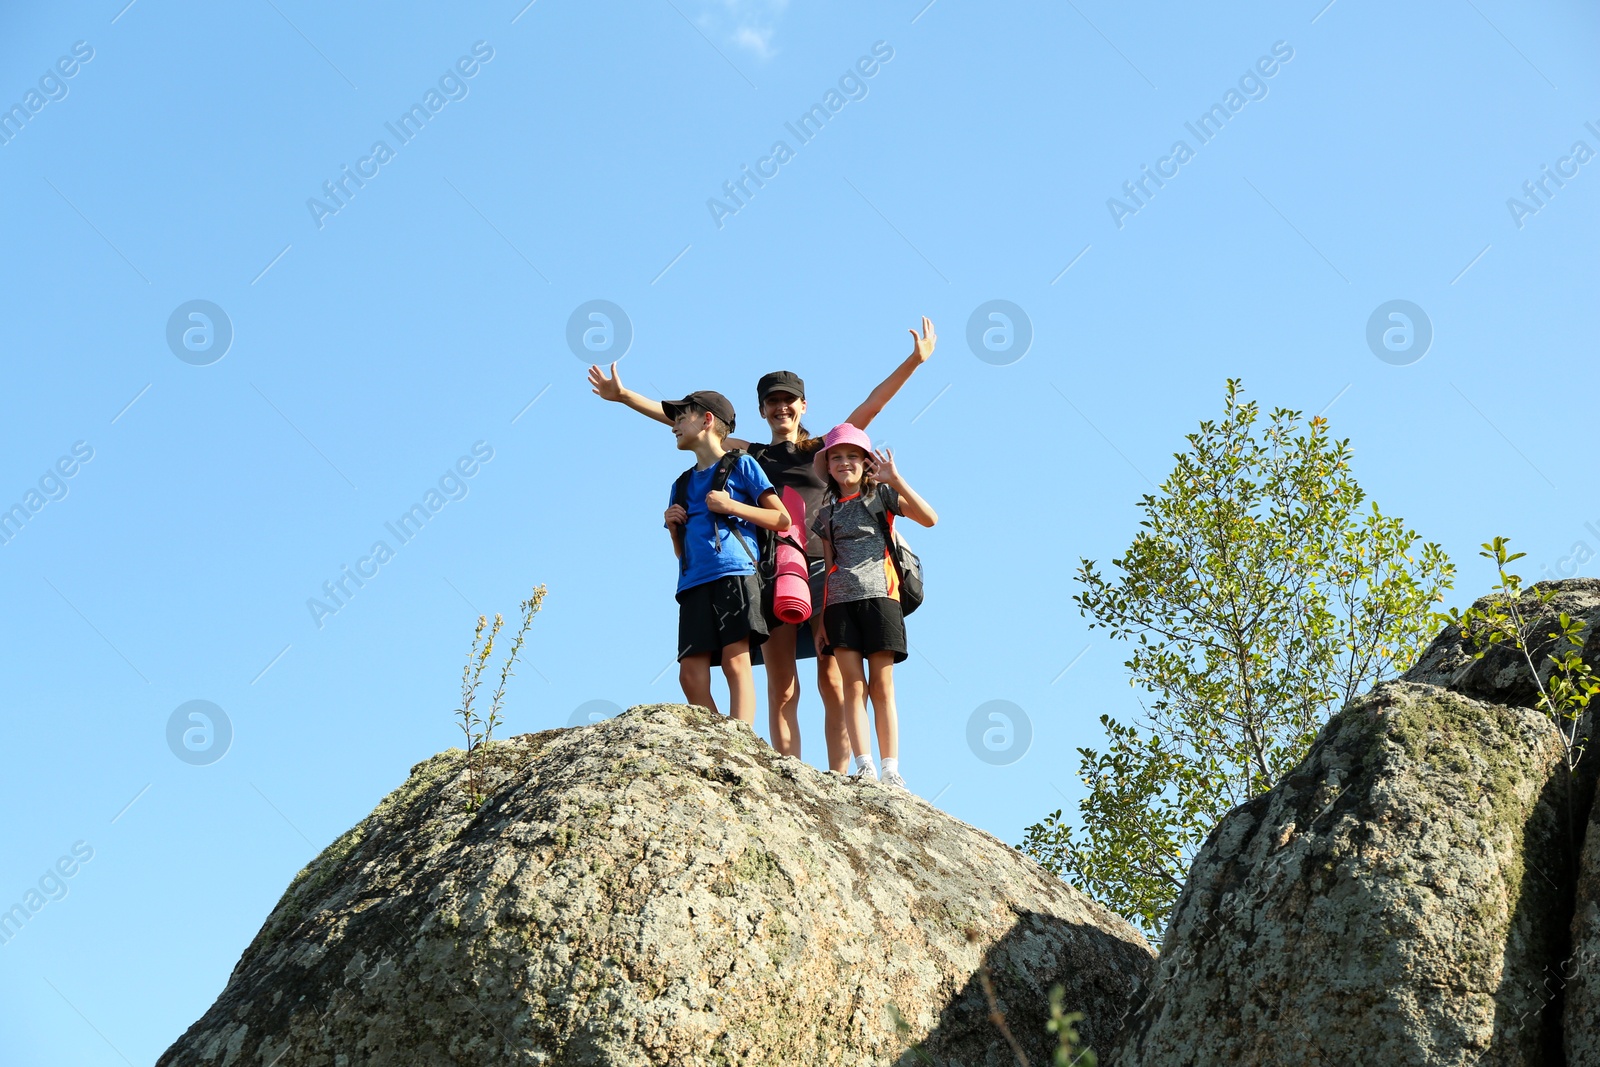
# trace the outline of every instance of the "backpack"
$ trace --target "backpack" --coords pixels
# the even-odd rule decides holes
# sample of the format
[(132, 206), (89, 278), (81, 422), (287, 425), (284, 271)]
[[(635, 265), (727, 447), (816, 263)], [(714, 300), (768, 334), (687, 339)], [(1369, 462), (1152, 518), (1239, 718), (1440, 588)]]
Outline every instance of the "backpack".
[[(720, 523), (726, 526), (738, 541), (755, 566), (757, 579), (761, 589), (763, 608), (771, 615), (772, 588), (777, 566), (776, 553), (780, 540), (798, 549), (802, 548), (795, 539), (759, 527), (755, 528), (757, 548), (753, 549), (731, 516), (712, 515), (713, 526)], [(725, 491), (728, 479), (734, 466), (748, 453), (740, 449), (732, 449), (724, 453), (715, 466), (708, 491)], [(688, 484), (697, 468), (691, 467), (680, 475), (674, 485), (673, 502), (688, 510)], [(687, 548), (680, 562), (680, 573), (687, 570)], [(718, 552), (722, 542), (718, 539)]]
[(864, 505), (877, 521), (899, 580), (899, 589), (903, 615), (909, 616), (924, 602), (924, 589), (922, 565), (919, 558), (894, 528), (894, 515), (886, 507), (877, 493), (873, 493), (864, 501)]

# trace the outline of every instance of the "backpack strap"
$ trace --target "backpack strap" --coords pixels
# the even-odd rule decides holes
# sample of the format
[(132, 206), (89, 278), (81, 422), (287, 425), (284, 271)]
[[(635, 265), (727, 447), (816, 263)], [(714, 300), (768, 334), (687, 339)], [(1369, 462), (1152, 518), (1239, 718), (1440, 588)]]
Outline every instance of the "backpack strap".
[[(674, 484), (672, 503), (683, 508), (687, 517), (688, 505), (688, 484), (696, 468), (692, 467), (680, 474)], [(687, 527), (687, 521), (684, 528), (685, 533), (683, 550), (680, 556), (680, 574), (686, 573), (688, 564)]]
[(864, 499), (863, 505), (876, 520), (881, 534), (884, 539), (886, 553), (895, 568), (897, 579), (903, 582), (903, 567), (898, 544), (894, 531), (894, 516), (881, 499), (875, 490), (869, 498)]
[(747, 454), (743, 450), (733, 449), (725, 452), (719, 459), (714, 469), (710, 490), (715, 491), (725, 490), (727, 482), (735, 465)]
[[(727, 483), (733, 469), (747, 453), (739, 449), (727, 450), (718, 461), (713, 473), (709, 491), (725, 491)], [(759, 558), (739, 529), (734, 519), (730, 516), (718, 516), (722, 523), (737, 540), (759, 572)], [(722, 551), (720, 538), (717, 543), (717, 551)]]
[(893, 514), (882, 501), (878, 493), (874, 490), (871, 495), (863, 500), (863, 505), (876, 521), (885, 540), (886, 549), (894, 556)]

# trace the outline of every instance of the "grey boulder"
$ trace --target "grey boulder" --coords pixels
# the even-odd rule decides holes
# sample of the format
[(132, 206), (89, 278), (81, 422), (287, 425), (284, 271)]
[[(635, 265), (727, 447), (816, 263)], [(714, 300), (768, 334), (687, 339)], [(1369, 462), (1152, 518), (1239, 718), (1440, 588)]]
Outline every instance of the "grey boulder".
[(1016, 1062), (990, 1019), (981, 978), (987, 973), (1010, 1028), (1035, 1064), (1048, 1062), (1047, 991), (1062, 984), (1067, 1009), (1085, 1012), (1084, 1037), (1102, 1048), (1114, 1041), (1154, 955), (1137, 932), (1006, 845), (904, 792), (844, 780), (775, 754), (744, 725), (684, 705), (640, 706), (601, 724), (514, 738), (483, 750), (487, 801), (474, 815), (466, 812), (463, 753), (455, 749), (425, 760), (368, 818), (329, 846), (294, 880), (242, 957), (217, 1001), (159, 1060), (160, 1067), (427, 1067), (449, 1065), (1001, 1064)]
[(1540, 711), (1476, 700), (1437, 685), (1396, 682), (1380, 686), (1331, 719), (1300, 766), (1268, 792), (1230, 813), (1205, 841), (1173, 913), (1156, 975), (1111, 1061), (1118, 1066), (1371, 1064), (1399, 1067), (1477, 1064), (1528, 1067), (1559, 1061), (1560, 1009), (1547, 968), (1561, 957), (1566, 915), (1562, 882), (1567, 834), (1560, 790), (1562, 748), (1554, 728)]

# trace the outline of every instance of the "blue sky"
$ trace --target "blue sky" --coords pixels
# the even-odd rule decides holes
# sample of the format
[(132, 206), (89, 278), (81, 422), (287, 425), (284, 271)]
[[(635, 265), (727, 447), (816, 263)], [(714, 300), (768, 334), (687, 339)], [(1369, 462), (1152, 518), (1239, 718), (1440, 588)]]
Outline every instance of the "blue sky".
[[(8, 1063), (147, 1064), (204, 1011), (293, 874), (427, 756), (459, 741), (450, 713), (475, 615), (514, 607), (538, 581), (551, 590), (508, 698), (508, 733), (563, 726), (582, 704), (673, 700), (674, 566), (659, 518), (667, 485), (685, 463), (664, 429), (590, 396), (566, 326), (580, 304), (610, 300), (632, 326), (624, 380), (655, 395), (719, 388), (755, 428), (754, 379), (782, 367), (807, 379), (813, 431), (843, 417), (909, 350), (905, 330), (926, 313), (939, 328), (939, 350), (871, 429), (942, 518), (912, 539), (926, 563), (929, 601), (909, 626), (916, 653), (898, 671), (905, 775), (915, 791), (1004, 840), (1078, 796), (1075, 747), (1099, 742), (1099, 714), (1136, 715), (1117, 649), (1070, 608), (1076, 559), (1110, 560), (1136, 532), (1136, 503), (1235, 375), (1263, 405), (1326, 411), (1372, 497), (1453, 554), (1462, 604), (1491, 584), (1476, 545), (1499, 532), (1531, 555), (1524, 574), (1597, 573), (1600, 506), (1581, 474), (1582, 424), (1590, 405), (1600, 184), (1600, 113), (1592, 8), (1482, 0), (1385, 7), (1348, 0), (1134, 9), (1107, 3), (592, 3), (348, 4), (113, 1), (19, 7), (0, 17), (0, 106), (20, 105), (0, 144), (6, 232), (0, 506), (31, 509), (0, 549), (5, 731), (0, 906), (56, 891), (0, 951), (0, 1043)], [(196, 699), (220, 707), (233, 736), (222, 760), (193, 766), (168, 748), (168, 720)], [(991, 700), (1023, 709), (1032, 746), (1009, 766), (982, 761), (967, 744), (969, 718)], [(995, 299), (1020, 307), (1033, 335), (1027, 353), (976, 354), (966, 337), (973, 312)], [(1396, 299), (1422, 309), (1430, 348), (1380, 359), (1366, 339), (1373, 312)], [(306, 606), (383, 539), (393, 554), (331, 615)], [(402, 545), (385, 530), (433, 488), (439, 509)], [(808, 687), (802, 718), (808, 759), (821, 760), (820, 709)], [(182, 343), (190, 301), (209, 301), (211, 334)], [(723, 190), (749, 167), (769, 176), (732, 204)], [(787, 128), (821, 103), (828, 120), (804, 141)], [(1188, 130), (1219, 103), (1221, 132)], [(390, 132), (418, 104), (422, 130)]]

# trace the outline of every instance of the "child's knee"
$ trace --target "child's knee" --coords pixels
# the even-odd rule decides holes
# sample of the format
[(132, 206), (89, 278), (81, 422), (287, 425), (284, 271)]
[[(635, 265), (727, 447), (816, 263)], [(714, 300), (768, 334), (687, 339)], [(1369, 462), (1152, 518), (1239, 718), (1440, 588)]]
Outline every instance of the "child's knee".
[(769, 664), (767, 674), (769, 700), (776, 704), (786, 704), (798, 697), (799, 693), (798, 678), (794, 672), (785, 673), (773, 670)]
[(742, 674), (749, 674), (751, 668), (749, 643), (747, 639), (734, 642), (723, 646), (721, 650), (721, 666), (725, 675)]
[(682, 686), (687, 690), (691, 688), (699, 689), (709, 685), (710, 671), (710, 657), (707, 655), (686, 657), (680, 661), (679, 679)]

